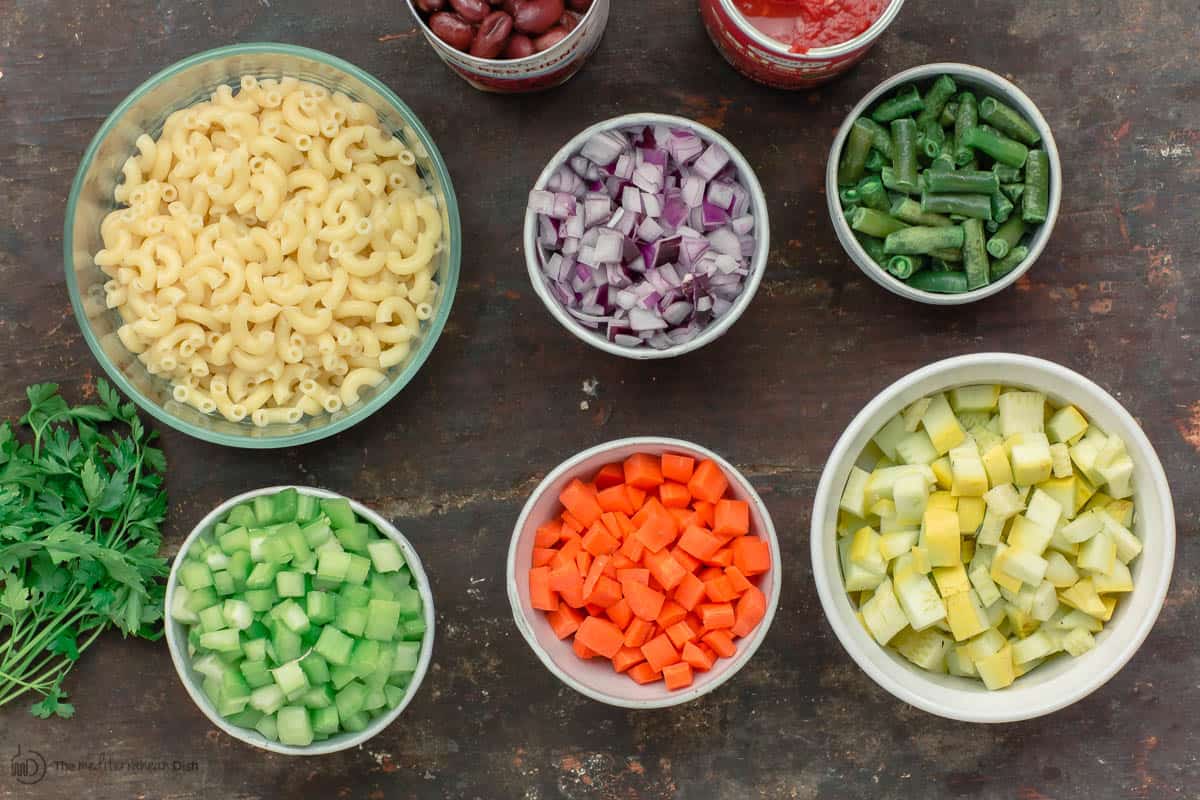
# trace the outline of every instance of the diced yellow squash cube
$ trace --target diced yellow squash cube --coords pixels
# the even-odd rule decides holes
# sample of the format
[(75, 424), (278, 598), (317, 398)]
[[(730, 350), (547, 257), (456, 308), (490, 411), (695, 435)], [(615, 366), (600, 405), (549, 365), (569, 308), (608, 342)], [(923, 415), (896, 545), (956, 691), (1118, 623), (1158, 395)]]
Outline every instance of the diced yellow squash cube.
[(1112, 576), (1118, 562), (1116, 543), (1106, 530), (1102, 530), (1081, 545), (1076, 565), (1081, 569), (1107, 576)]
[(838, 539), (839, 558), (841, 565), (844, 584), (847, 591), (852, 592), (875, 589), (885, 577), (883, 574), (876, 574), (864, 569), (851, 561), (850, 556), (850, 548), (853, 537), (845, 536)]
[(1100, 516), (1104, 531), (1110, 535), (1116, 544), (1117, 552), (1117, 558), (1127, 565), (1142, 552), (1143, 546), (1139, 538), (1131, 531), (1105, 514)]
[(1033, 488), (1027, 504), (1025, 515), (1030, 521), (1044, 528), (1051, 533), (1057, 528), (1060, 520), (1063, 516), (1063, 508), (1054, 498), (1039, 488)]
[(1006, 643), (1002, 649), (974, 663), (986, 687), (990, 690), (996, 690), (1004, 688), (1012, 684), (1015, 679), (1014, 667), (1011, 647)]
[(965, 567), (961, 562), (951, 566), (936, 567), (932, 570), (934, 581), (943, 599), (970, 590), (971, 586)]
[(837, 532), (839, 536), (847, 536), (854, 533), (865, 524), (868, 524), (865, 518), (859, 517), (844, 510), (839, 510), (837, 522)]
[(930, 580), (924, 576), (917, 576), (893, 583), (895, 593), (913, 630), (920, 631), (926, 629), (945, 618), (945, 604)]
[(1048, 580), (1044, 580), (1034, 592), (1030, 615), (1039, 622), (1044, 622), (1050, 619), (1058, 609), (1059, 605), (1057, 595), (1057, 590), (1054, 584)]
[(918, 540), (919, 532), (914, 529), (909, 530), (889, 532), (881, 535), (879, 549), (884, 560), (889, 562), (912, 549)]
[(1093, 573), (1091, 577), (1095, 589), (1102, 597), (1107, 594), (1132, 592), (1133, 588), (1132, 576), (1128, 566), (1118, 560), (1114, 560), (1113, 570), (1111, 574)]
[(886, 645), (891, 639), (908, 625), (908, 620), (895, 595), (890, 581), (885, 580), (875, 592), (871, 600), (862, 606), (861, 613), (867, 629), (880, 645)]
[(926, 465), (901, 465), (884, 468), (877, 468), (871, 473), (867, 483), (864, 502), (866, 507), (871, 507), (882, 498), (892, 499), (895, 482), (906, 475), (916, 474), (924, 476), (929, 483), (934, 483), (934, 476), (930, 467)]
[(1006, 543), (1012, 548), (1019, 549), (1039, 556), (1043, 554), (1049, 542), (1053, 532), (1032, 521), (1025, 515), (1017, 515), (1013, 520)]
[(948, 491), (939, 491), (931, 493), (927, 506), (929, 508), (939, 508), (954, 511), (956, 511), (959, 500)]
[(1004, 647), (1007, 642), (1004, 636), (994, 626), (983, 632), (961, 647), (969, 659), (976, 664), (981, 660), (997, 652)]
[(1118, 598), (1110, 593), (1106, 595), (1101, 595), (1101, 600), (1105, 607), (1106, 611), (1105, 615), (1101, 617), (1102, 621), (1106, 622), (1110, 621), (1118, 602)]
[(928, 551), (923, 547), (913, 545), (911, 549), (911, 568), (917, 573), (924, 575), (930, 574), (933, 568), (930, 562)]
[(1070, 587), (1059, 592), (1059, 600), (1064, 604), (1098, 619), (1102, 618), (1106, 611), (1105, 607), (1094, 587), (1091, 578), (1083, 578)]
[(952, 645), (951, 639), (936, 629), (920, 631), (906, 629), (896, 636), (891, 645), (906, 659), (925, 670), (942, 673), (946, 671), (945, 658)]
[(1061, 408), (1054, 414), (1046, 424), (1046, 432), (1051, 442), (1060, 443), (1072, 443), (1081, 437), (1088, 430), (1088, 423), (1086, 419), (1074, 406), (1069, 405)]
[(951, 495), (958, 497), (982, 497), (989, 489), (988, 477), (983, 462), (978, 456), (964, 457), (957, 458), (951, 455), (952, 481)]
[(1060, 589), (1069, 587), (1079, 580), (1079, 574), (1067, 559), (1059, 552), (1050, 551), (1046, 556), (1047, 568), (1044, 579)]
[(1006, 617), (1012, 632), (1020, 637), (1028, 636), (1036, 630), (1040, 624), (1038, 620), (1034, 619), (1031, 612), (1008, 602), (1005, 606)]
[(1075, 628), (1068, 633), (1062, 640), (1063, 649), (1074, 657), (1078, 657), (1089, 651), (1095, 647), (1095, 640), (1091, 633), (1082, 628)]
[(880, 551), (880, 535), (870, 527), (863, 527), (852, 536), (849, 557), (851, 563), (874, 574), (886, 574), (887, 565)]
[(957, 513), (946, 509), (928, 507), (924, 515), (920, 539), (921, 545), (928, 551), (930, 563), (933, 567), (944, 566), (951, 566), (959, 562), (961, 556), (959, 524)]
[(1076, 488), (1077, 478), (1074, 474), (1063, 478), (1051, 478), (1036, 485), (1037, 489), (1054, 499), (1062, 510), (1062, 514), (1068, 519), (1074, 518), (1076, 514)]
[(1132, 493), (1132, 482), (1134, 467), (1132, 459), (1127, 455), (1122, 455), (1121, 457), (1098, 469), (1105, 481), (1105, 488), (1109, 494), (1118, 499), (1130, 497)]
[(902, 417), (898, 415), (889, 420), (876, 434), (872, 440), (889, 459), (895, 461), (897, 456), (896, 451), (896, 443), (907, 435)]
[(975, 441), (978, 451), (981, 455), (989, 451), (996, 446), (1003, 446), (1003, 439), (997, 434), (986, 426), (977, 425), (968, 429), (968, 436)]
[(983, 496), (988, 512), (1006, 520), (1024, 510), (1025, 504), (1016, 488), (1011, 483), (990, 488)]
[(930, 493), (930, 486), (923, 475), (916, 474), (901, 476), (893, 485), (893, 498), (894, 512), (899, 522), (904, 523), (916, 524), (920, 522), (924, 513)]
[(937, 460), (939, 455), (929, 438), (928, 434), (921, 429), (908, 434), (896, 443), (896, 450), (899, 460), (906, 464), (931, 464)]
[(1073, 465), (1070, 458), (1068, 445), (1060, 442), (1052, 444), (1050, 448), (1052, 461), (1052, 473), (1055, 478), (1065, 478), (1074, 475)]
[(956, 642), (962, 642), (983, 632), (989, 628), (988, 620), (974, 591), (968, 590), (946, 597), (947, 621)]
[(1031, 586), (1035, 586), (1043, 580), (1047, 564), (1046, 560), (1038, 554), (1014, 547), (1007, 547), (997, 551), (993, 561), (993, 579), (995, 579), (994, 570), (999, 569), (1001, 573)]
[(1134, 507), (1133, 502), (1127, 499), (1113, 500), (1103, 507), (1102, 511), (1121, 525), (1127, 527), (1131, 526)]
[(949, 394), (949, 398), (951, 406), (955, 412), (990, 412), (996, 409), (1001, 389), (1001, 385), (968, 385), (952, 389)]
[(927, 397), (922, 397), (908, 406), (902, 411), (901, 415), (904, 421), (905, 429), (909, 432), (916, 431), (920, 426), (922, 418), (931, 403), (931, 398)]
[(1013, 476), (1007, 450), (1003, 444), (995, 444), (984, 453), (982, 459), (990, 487), (1013, 483)]
[(1014, 662), (1020, 664), (1025, 664), (1035, 660), (1044, 658), (1057, 650), (1057, 645), (1045, 633), (1035, 632), (1029, 636), (1013, 644), (1012, 651)]
[(962, 443), (966, 438), (966, 434), (950, 406), (944, 394), (939, 394), (932, 397), (931, 401), (922, 418), (922, 424), (939, 456), (945, 453)]
[(1069, 449), (1072, 460), (1079, 471), (1092, 484), (1096, 486), (1102, 485), (1105, 481), (1103, 475), (1098, 471), (1096, 461), (1101, 448), (1106, 440), (1102, 433), (1097, 437), (1089, 434), (1072, 445)]
[(982, 523), (987, 506), (981, 497), (959, 497), (957, 512), (959, 517), (960, 531), (965, 534), (974, 534), (979, 528)]
[(1014, 480), (1017, 485), (1024, 486), (1033, 486), (1051, 478), (1053, 464), (1048, 444), (1037, 441), (1028, 441), (1014, 446), (1011, 451), (1011, 461)]
[(964, 564), (968, 563), (973, 559), (975, 550), (975, 543), (974, 539), (968, 538), (964, 538), (961, 545), (961, 559)]
[(1039, 392), (1013, 391), (1002, 394), (998, 400), (1001, 434), (1006, 438), (1014, 434), (1043, 431), (1045, 422), (1045, 395)]
[(1003, 568), (1007, 562), (1007, 556), (1002, 556), (1002, 552), (1007, 552), (998, 550), (994, 557), (989, 569), (989, 575), (996, 585), (1012, 593), (1016, 593), (1020, 591), (1022, 584), (1021, 580), (1008, 574)]
[(961, 677), (978, 678), (978, 672), (975, 668), (974, 664), (966, 654), (966, 645), (961, 645), (948, 651), (946, 657), (946, 663), (949, 674)]
[(976, 536), (977, 545), (993, 547), (1000, 543), (1007, 523), (1007, 519), (988, 508), (985, 513), (983, 522)]
[(1113, 501), (1112, 497), (1103, 492), (1093, 490), (1093, 495), (1087, 500), (1083, 506), (1083, 510), (1103, 509)]
[(841, 509), (859, 518), (867, 516), (866, 495), (866, 489), (872, 475), (856, 466), (852, 468), (839, 505)]
[(968, 574), (971, 583), (984, 607), (991, 607), (1001, 596), (995, 583), (990, 576), (987, 569), (984, 565), (980, 564), (972, 567)]

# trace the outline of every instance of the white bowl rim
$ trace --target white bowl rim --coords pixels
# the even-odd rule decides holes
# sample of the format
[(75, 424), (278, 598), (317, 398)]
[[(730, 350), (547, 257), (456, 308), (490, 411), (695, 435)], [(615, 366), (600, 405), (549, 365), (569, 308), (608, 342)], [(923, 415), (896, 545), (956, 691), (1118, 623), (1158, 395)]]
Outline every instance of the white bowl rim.
[[(1171, 579), (1175, 549), (1175, 519), (1169, 485), (1158, 455), (1135, 419), (1114, 397), (1093, 381), (1058, 363), (1031, 356), (999, 352), (959, 355), (934, 362), (895, 381), (876, 396), (852, 420), (835, 445), (823, 471), (814, 500), (810, 536), (813, 578), (827, 620), (845, 651), (878, 685), (906, 703), (941, 717), (965, 722), (998, 723), (1021, 721), (1047, 715), (1079, 701), (1105, 684), (1132, 658), (1153, 627), (1162, 608)], [(1150, 581), (1155, 590), (1144, 615), (1116, 659), (1081, 680), (1073, 690), (1036, 708), (1012, 708), (993, 713), (976, 708), (962, 708), (935, 700), (912, 687), (920, 681), (915, 669), (902, 672), (913, 677), (908, 680), (898, 680), (890, 670), (881, 670), (866, 656), (866, 644), (879, 648), (872, 638), (862, 643), (848, 634), (849, 624), (837, 610), (837, 598), (846, 596), (843, 587), (831, 585), (823, 565), (822, 540), (829, 533), (822, 528), (830, 504), (838, 504), (841, 492), (833, 480), (841, 465), (858, 455), (849, 451), (853, 442), (887, 404), (912, 385), (965, 366), (1007, 368), (1018, 366), (1050, 373), (1095, 395), (1126, 425), (1147, 471), (1153, 476), (1152, 489), (1163, 516), (1164, 555), (1157, 572), (1147, 574), (1143, 580)]]
[[(172, 563), (164, 600), (164, 629), (170, 654), (178, 676), (192, 700), (213, 724), (231, 736), (254, 747), (283, 755), (313, 756), (326, 755), (359, 746), (381, 732), (397, 719), (413, 699), (426, 674), (432, 658), (435, 622), (432, 591), (422, 563), (414, 547), (396, 527), (378, 513), (355, 500), (322, 488), (288, 484), (251, 490), (230, 498), (212, 510), (196, 525), (180, 547)], [(190, 675), (191, 667), (186, 653), (178, 650), (167, 626), (182, 626), (170, 616), (171, 600), (178, 581), (178, 570), (188, 549), (199, 536), (209, 531), (218, 520), (236, 505), (262, 495), (274, 494), (287, 489), (295, 489), (301, 493), (325, 499), (346, 499), (357, 514), (370, 522), (381, 532), (399, 545), (421, 596), (426, 627), (416, 670), (401, 702), (387, 713), (376, 717), (363, 731), (339, 734), (307, 746), (286, 745), (267, 739), (255, 730), (235, 726), (220, 716)]]
[[(1059, 215), (1063, 183), (1062, 165), (1052, 130), (1037, 106), (1020, 88), (999, 74), (978, 66), (953, 62), (939, 62), (922, 65), (905, 70), (885, 80), (865, 95), (846, 117), (835, 138), (828, 156), (825, 185), (827, 205), (836, 234), (844, 250), (860, 270), (880, 286), (904, 298), (929, 305), (946, 306), (962, 305), (984, 299), (1000, 292), (1017, 282), (1038, 260), (1050, 240)], [(837, 181), (837, 165), (843, 147), (854, 121), (859, 117), (884, 94), (904, 83), (924, 80), (942, 74), (961, 77), (978, 83), (999, 85), (1017, 100), (1021, 113), (1031, 120), (1042, 137), (1041, 147), (1046, 151), (1050, 164), (1051, 185), (1047, 218), (1031, 241), (1028, 256), (1020, 266), (999, 280), (978, 289), (958, 294), (942, 294), (916, 289), (888, 274), (872, 260), (854, 236), (840, 206)]]
[[(666, 437), (640, 436), (607, 441), (582, 451), (562, 462), (548, 474), (531, 493), (516, 523), (508, 552), (506, 574), (507, 591), (515, 623), (527, 643), (547, 669), (572, 689), (592, 699), (609, 705), (636, 710), (664, 708), (680, 705), (700, 697), (718, 688), (740, 671), (762, 644), (777, 612), (782, 585), (782, 567), (777, 534), (768, 509), (748, 479), (735, 467), (715, 452), (686, 440)], [(762, 519), (764, 530), (759, 533), (768, 540), (773, 559), (771, 569), (773, 583), (765, 615), (753, 633), (720, 675), (704, 685), (675, 692), (660, 699), (628, 699), (597, 690), (578, 680), (558, 666), (540, 644), (522, 608), (515, 571), (521, 535), (539, 497), (557, 480), (575, 470), (580, 463), (611, 450), (627, 446), (674, 449), (697, 454), (715, 461), (732, 481), (736, 480), (746, 492)]]
[(568, 313), (547, 288), (538, 259), (537, 215), (526, 208), (523, 233), (524, 248), (527, 271), (535, 292), (557, 321), (583, 342), (610, 354), (637, 360), (653, 360), (675, 357), (699, 349), (726, 333), (744, 312), (756, 293), (766, 270), (770, 247), (769, 215), (765, 194), (755, 172), (746, 158), (727, 138), (702, 123), (680, 116), (649, 112), (638, 112), (610, 118), (591, 125), (572, 138), (554, 154), (532, 188), (543, 188), (557, 169), (575, 155), (587, 140), (598, 132), (641, 125), (664, 125), (690, 129), (708, 142), (718, 144), (724, 148), (737, 168), (743, 185), (750, 196), (755, 219), (756, 249), (751, 259), (750, 270), (741, 292), (725, 315), (707, 326), (691, 341), (659, 350), (648, 346), (627, 347), (614, 343), (584, 327)]

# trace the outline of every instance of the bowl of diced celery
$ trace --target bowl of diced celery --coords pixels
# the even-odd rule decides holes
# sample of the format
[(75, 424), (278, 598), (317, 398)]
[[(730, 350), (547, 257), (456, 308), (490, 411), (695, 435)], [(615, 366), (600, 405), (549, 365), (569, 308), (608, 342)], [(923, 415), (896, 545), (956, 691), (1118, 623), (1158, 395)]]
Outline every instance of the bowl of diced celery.
[(871, 678), (900, 699), (939, 716), (973, 722), (1006, 722), (1032, 718), (1063, 708), (1102, 686), (1132, 657), (1155, 623), (1170, 581), (1176, 532), (1169, 486), (1156, 453), (1135, 419), (1103, 388), (1061, 365), (1028, 356), (993, 353), (961, 356), (934, 363), (893, 383), (860, 412), (838, 441), (822, 475), (814, 507), (811, 544), (815, 580), (826, 615), (846, 650)]
[(357, 746), (381, 731), (401, 714), (419, 687), (431, 658), (434, 630), (432, 593), (420, 561), (408, 540), (381, 516), (356, 502), (327, 491), (304, 487), (270, 487), (242, 494), (223, 503), (196, 526), (174, 561), (166, 590), (167, 636), (173, 662), (190, 696), (217, 727), (248, 744), (286, 755), (321, 755)]
[(838, 238), (850, 257), (868, 277), (895, 294), (930, 305), (960, 305), (988, 297), (1015, 283), (1041, 255), (1055, 226), (1061, 195), (1061, 163), (1051, 130), (1036, 106), (1019, 88), (993, 72), (965, 64), (939, 63), (909, 69), (880, 84), (856, 105), (844, 122), (831, 148), (826, 177), (827, 202)]

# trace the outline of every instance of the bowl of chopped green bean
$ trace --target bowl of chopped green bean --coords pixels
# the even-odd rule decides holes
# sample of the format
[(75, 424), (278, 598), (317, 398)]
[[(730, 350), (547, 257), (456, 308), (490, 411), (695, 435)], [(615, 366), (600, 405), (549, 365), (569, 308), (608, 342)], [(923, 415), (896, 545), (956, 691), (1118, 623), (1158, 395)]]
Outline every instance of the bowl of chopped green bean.
[(1052, 132), (1035, 104), (1016, 86), (993, 72), (966, 64), (934, 63), (903, 71), (877, 86), (854, 107), (839, 131), (831, 149), (826, 178), (827, 201), (838, 238), (853, 261), (869, 278), (897, 295), (932, 305), (959, 305), (990, 297), (1016, 282), (1035, 262), (1049, 241), (1058, 213), (1061, 195), (1061, 164)]

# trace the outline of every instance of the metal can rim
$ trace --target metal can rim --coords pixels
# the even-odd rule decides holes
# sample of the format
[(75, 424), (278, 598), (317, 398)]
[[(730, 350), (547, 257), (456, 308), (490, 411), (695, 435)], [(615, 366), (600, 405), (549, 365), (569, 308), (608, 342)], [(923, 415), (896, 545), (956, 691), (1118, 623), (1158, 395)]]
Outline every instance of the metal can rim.
[(895, 19), (904, 4), (905, 0), (892, 0), (877, 19), (861, 34), (845, 42), (828, 47), (811, 49), (804, 53), (798, 53), (791, 50), (789, 46), (757, 30), (735, 6), (734, 0), (709, 0), (720, 3), (722, 8), (739, 30), (761, 47), (779, 55), (800, 60), (822, 60), (835, 58), (849, 54), (871, 45)]

